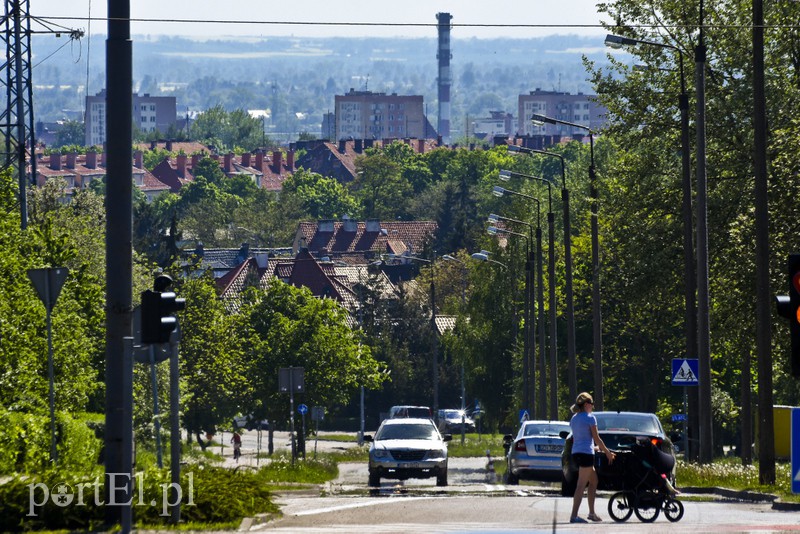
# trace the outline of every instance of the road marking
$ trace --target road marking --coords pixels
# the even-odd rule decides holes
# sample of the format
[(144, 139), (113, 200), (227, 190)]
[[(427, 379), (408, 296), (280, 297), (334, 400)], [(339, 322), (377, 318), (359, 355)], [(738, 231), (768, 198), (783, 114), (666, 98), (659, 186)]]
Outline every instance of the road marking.
[(294, 513), (293, 516), (303, 516), (320, 514), (334, 512), (344, 510), (390, 503), (406, 503), (413, 500), (422, 500), (435, 498), (436, 497), (408, 497), (384, 499), (379, 499), (362, 502), (312, 510)]

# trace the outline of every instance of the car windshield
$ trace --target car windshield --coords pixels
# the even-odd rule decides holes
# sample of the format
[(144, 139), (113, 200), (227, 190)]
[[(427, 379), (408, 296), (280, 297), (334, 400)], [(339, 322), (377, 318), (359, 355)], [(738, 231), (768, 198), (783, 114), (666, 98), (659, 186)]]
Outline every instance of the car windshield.
[(598, 431), (604, 431), (608, 432), (615, 431), (623, 431), (640, 432), (650, 434), (659, 434), (661, 431), (657, 424), (655, 418), (645, 415), (616, 413), (595, 413), (598, 423)]
[(453, 410), (451, 411), (449, 410), (445, 412), (445, 417), (448, 419), (456, 419), (460, 420), (462, 417), (462, 413), (464, 413), (457, 410)]
[(430, 440), (439, 439), (438, 433), (433, 425), (419, 424), (408, 424), (396, 425), (385, 425), (377, 432), (375, 440), (415, 439)]
[(524, 436), (559, 436), (560, 432), (565, 431), (569, 431), (569, 425), (549, 424), (529, 424), (524, 426)]

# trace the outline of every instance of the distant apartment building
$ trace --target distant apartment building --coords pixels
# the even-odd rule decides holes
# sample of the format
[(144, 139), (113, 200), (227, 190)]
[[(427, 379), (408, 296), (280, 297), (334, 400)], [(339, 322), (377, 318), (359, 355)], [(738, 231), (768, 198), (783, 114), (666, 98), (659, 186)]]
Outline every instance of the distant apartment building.
[[(133, 102), (132, 109), (133, 125), (143, 132), (150, 133), (156, 131), (165, 133), (172, 127), (176, 127), (177, 115), (176, 97), (168, 96), (152, 96), (148, 94), (141, 95), (133, 94)], [(106, 140), (107, 136), (106, 121), (107, 116), (106, 107), (106, 91), (102, 90), (94, 96), (86, 96), (85, 134), (86, 146), (102, 145)]]
[(514, 135), (513, 114), (502, 111), (489, 111), (489, 117), (479, 118), (472, 121), (471, 126), (471, 134), (475, 137), (482, 138), (490, 138), (499, 135)]
[(532, 124), (531, 120), (532, 114), (539, 114), (556, 119), (587, 126), (595, 132), (605, 125), (607, 109), (595, 102), (596, 95), (574, 94), (555, 91), (543, 91), (538, 88), (526, 95), (518, 95), (518, 125), (517, 134), (525, 136), (571, 136), (575, 134), (586, 134), (585, 130), (560, 124), (546, 124), (541, 126)]
[(427, 120), (424, 114), (423, 99), (421, 95), (402, 96), (397, 94), (375, 93), (368, 91), (356, 91), (351, 88), (349, 93), (335, 96), (335, 140), (351, 139), (426, 138)]

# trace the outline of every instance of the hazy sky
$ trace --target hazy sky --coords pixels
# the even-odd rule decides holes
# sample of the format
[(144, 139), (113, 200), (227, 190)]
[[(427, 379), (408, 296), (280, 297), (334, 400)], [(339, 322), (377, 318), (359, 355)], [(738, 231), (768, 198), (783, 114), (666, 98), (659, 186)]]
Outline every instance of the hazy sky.
[[(237, 23), (171, 22), (133, 22), (131, 28), (132, 34), (164, 34), (206, 37), (238, 36), (331, 36), (436, 37), (436, 12), (449, 12), (453, 17), (452, 38), (534, 37), (555, 34), (601, 35), (606, 32), (598, 27), (600, 17), (596, 11), (596, 0), (506, 0), (502, 2), (474, 0), (302, 0), (283, 2), (264, 0), (187, 0), (130, 0), (132, 19), (212, 21), (233, 21)], [(74, 29), (91, 29), (92, 34), (106, 32), (107, 23), (104, 19), (107, 14), (107, 0), (30, 0), (31, 15)], [(276, 22), (406, 24), (413, 26), (343, 26), (271, 24)], [(522, 25), (543, 27), (458, 27), (462, 25)], [(70, 20), (57, 20), (50, 17), (70, 17)], [(88, 22), (90, 12), (93, 20)]]

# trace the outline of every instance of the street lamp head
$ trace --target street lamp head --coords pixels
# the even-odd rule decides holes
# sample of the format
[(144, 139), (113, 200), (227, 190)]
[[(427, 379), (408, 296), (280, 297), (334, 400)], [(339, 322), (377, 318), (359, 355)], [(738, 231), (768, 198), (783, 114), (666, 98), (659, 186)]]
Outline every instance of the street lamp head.
[(488, 261), (488, 255), (483, 251), (479, 253), (475, 253), (471, 254), (471, 258), (472, 258), (479, 261)]
[(449, 254), (446, 254), (442, 256), (443, 259), (453, 261), (459, 261), (455, 257)]
[(520, 153), (521, 151), (520, 147), (516, 145), (508, 145), (508, 149), (507, 147), (508, 152), (515, 153)]
[(487, 228), (487, 232), (491, 235), (496, 235), (498, 232), (498, 228), (494, 226), (490, 226)]
[(506, 191), (503, 187), (499, 186), (494, 186), (492, 192), (493, 195), (497, 197), (502, 197)]
[(539, 114), (532, 114), (531, 121), (534, 125), (538, 126), (542, 126), (547, 123), (556, 124), (555, 120), (543, 115)]
[(503, 181), (508, 181), (511, 179), (512, 175), (512, 171), (501, 169), (499, 172), (499, 179)]
[(487, 218), (487, 222), (494, 223), (495, 223), (499, 220), (500, 220), (499, 216), (495, 214), (489, 214), (489, 215)]
[(490, 251), (484, 250), (482, 249), (479, 253), (488, 257), (491, 253)]
[(620, 49), (624, 46), (629, 45), (635, 45), (639, 41), (632, 39), (623, 37), (611, 34), (608, 34), (605, 39), (605, 45), (611, 48), (616, 49)]

